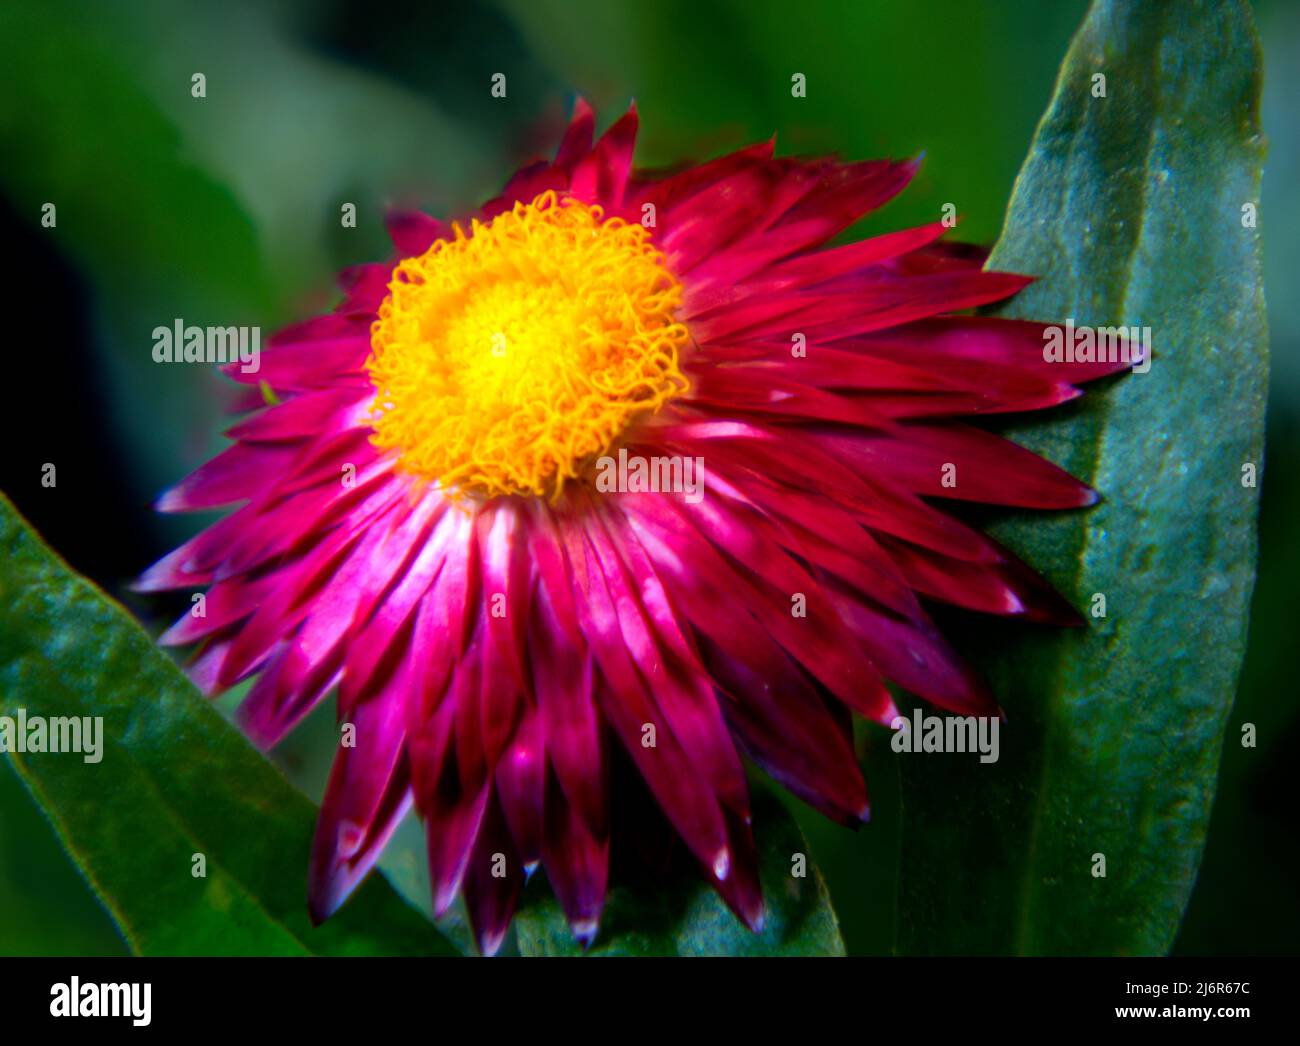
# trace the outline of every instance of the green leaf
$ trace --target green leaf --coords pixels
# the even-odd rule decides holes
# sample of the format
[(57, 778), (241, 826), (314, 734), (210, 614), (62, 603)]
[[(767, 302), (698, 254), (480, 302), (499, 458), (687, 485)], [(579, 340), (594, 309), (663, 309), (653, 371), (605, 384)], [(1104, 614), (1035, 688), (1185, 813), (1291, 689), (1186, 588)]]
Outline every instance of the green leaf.
[[(844, 955), (844, 946), (823, 880), (808, 858), (809, 849), (793, 819), (772, 795), (760, 787), (753, 796), (754, 832), (759, 848), (761, 880), (767, 909), (763, 932), (753, 934), (730, 911), (700, 875), (688, 870), (668, 883), (617, 884), (609, 893), (599, 933), (588, 954), (632, 956), (703, 956)], [(527, 956), (581, 954), (555, 898), (545, 883), (534, 881), (515, 921), (520, 952)], [(792, 875), (795, 854), (805, 855), (803, 878)]]
[[(1243, 226), (1243, 204), (1259, 202), (1262, 149), (1258, 118), (1259, 46), (1246, 3), (1099, 2), (1075, 38), (1017, 184), (1003, 233), (988, 266), (1041, 276), (1004, 314), (1085, 324), (1150, 326), (1154, 357), (1149, 373), (1124, 376), (1053, 418), (1009, 430), (1014, 437), (1093, 483), (1105, 499), (1092, 511), (1001, 520), (993, 532), (1087, 611), (1096, 592), (1106, 597), (1106, 616), (1077, 631), (1009, 631), (1001, 623), (973, 641), (1006, 713), (1000, 761), (987, 767), (955, 756), (903, 757), (905, 823), (900, 880), (900, 950), (912, 953), (1164, 953), (1169, 949), (1194, 882), (1214, 794), (1220, 751), (1244, 648), (1256, 550), (1257, 489), (1243, 486), (1242, 465), (1262, 466), (1267, 344), (1258, 233)], [(1105, 75), (1105, 98), (1092, 95), (1096, 73)], [(1105, 857), (1105, 878), (1093, 875), (1095, 854)]]
[[(30, 717), (103, 717), (100, 762), (72, 752), (8, 755), (137, 954), (443, 954), (455, 952), (423, 918), (400, 900), (379, 876), (371, 876), (341, 913), (319, 928), (310, 927), (304, 887), (315, 809), (214, 710), (126, 612), (60, 562), (0, 495), (0, 714), (16, 721), (20, 708)], [(192, 860), (197, 853), (206, 858), (206, 877), (193, 877)]]

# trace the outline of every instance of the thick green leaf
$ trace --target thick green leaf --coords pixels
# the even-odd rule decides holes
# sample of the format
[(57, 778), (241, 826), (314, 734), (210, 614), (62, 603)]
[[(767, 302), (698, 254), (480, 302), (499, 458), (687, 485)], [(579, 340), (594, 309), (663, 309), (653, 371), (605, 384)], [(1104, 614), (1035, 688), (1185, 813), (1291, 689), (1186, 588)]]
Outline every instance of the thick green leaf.
[[(610, 891), (599, 933), (589, 954), (636, 956), (701, 956), (844, 955), (844, 947), (823, 880), (811, 863), (808, 847), (792, 818), (766, 790), (759, 789), (754, 796), (754, 833), (760, 849), (760, 873), (766, 905), (766, 920), (762, 933), (751, 933), (731, 912), (699, 875), (686, 868), (670, 882), (617, 885)], [(580, 955), (562, 912), (545, 882), (531, 884), (527, 899), (515, 921), (520, 951), (525, 955)], [(791, 874), (801, 853), (803, 876)]]
[[(11, 760), (138, 954), (447, 954), (455, 951), (378, 876), (371, 877), (339, 915), (317, 929), (310, 926), (305, 899), (306, 867), (314, 819), (313, 805), (290, 786), (203, 698), (128, 614), (56, 558), (0, 496), (0, 716), (102, 717), (102, 760), (92, 763), (76, 752), (11, 754)], [(206, 858), (206, 878), (191, 874), (196, 853)]]
[[(1246, 632), (1255, 556), (1256, 489), (1243, 485), (1243, 464), (1261, 465), (1267, 349), (1258, 236), (1243, 224), (1243, 205), (1258, 202), (1263, 147), (1258, 124), (1259, 46), (1245, 2), (1160, 3), (1098, 0), (1075, 39), (1019, 180), (991, 267), (1042, 277), (1005, 310), (1006, 315), (1151, 327), (1155, 357), (1149, 372), (1119, 378), (1075, 408), (1010, 433), (1095, 485), (1105, 500), (1089, 512), (1003, 519), (993, 531), (1085, 609), (1104, 593), (1107, 613), (1084, 630), (1052, 633), (993, 627), (975, 642), (1007, 714), (999, 762), (988, 767), (956, 756), (903, 757), (905, 830), (901, 874), (900, 949), (912, 953), (1162, 953), (1168, 950), (1195, 880)], [(1105, 97), (1093, 96), (1094, 73), (1105, 76)], [(1093, 876), (1097, 854), (1105, 857), (1105, 878)]]

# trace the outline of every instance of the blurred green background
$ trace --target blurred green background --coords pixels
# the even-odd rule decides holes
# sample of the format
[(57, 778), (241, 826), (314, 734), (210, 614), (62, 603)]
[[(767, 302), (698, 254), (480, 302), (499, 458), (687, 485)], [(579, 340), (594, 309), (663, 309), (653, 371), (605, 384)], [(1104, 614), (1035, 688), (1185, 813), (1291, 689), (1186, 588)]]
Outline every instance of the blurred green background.
[[(68, 561), (159, 628), (182, 605), (130, 597), (124, 583), (204, 521), (156, 516), (149, 501), (218, 448), (228, 387), (216, 375), (152, 364), (150, 330), (173, 321), (274, 326), (329, 304), (334, 269), (386, 256), (383, 206), (407, 202), (452, 215), (493, 194), (516, 165), (553, 148), (577, 90), (592, 102), (606, 125), (635, 97), (643, 121), (637, 162), (652, 166), (705, 157), (775, 134), (780, 152), (835, 152), (848, 159), (925, 154), (921, 175), (903, 197), (864, 223), (864, 231), (933, 220), (948, 201), (960, 214), (959, 238), (990, 244), (1085, 0), (803, 0), (491, 0), (407, 9), (340, 0), (208, 4), (140, 1), (107, 4), (7, 0), (0, 12), (0, 219), (16, 269), (7, 279), (11, 337), (0, 486)], [(1300, 924), (1300, 841), (1290, 764), (1300, 753), (1293, 661), (1300, 550), (1291, 524), (1300, 506), (1300, 130), (1300, 5), (1293, 0), (1255, 2), (1266, 55), (1263, 125), (1270, 142), (1261, 212), (1274, 363), (1261, 520), (1261, 560), (1246, 664), (1229, 738), (1247, 721), (1258, 725), (1258, 749), (1228, 743), (1205, 861), (1176, 951), (1203, 954), (1294, 953)], [(126, 948), (7, 763), (0, 761), (0, 954), (113, 954)], [(895, 758), (878, 736), (861, 738), (876, 820), (852, 834), (792, 804), (829, 884), (850, 953), (887, 953), (892, 946), (899, 798)], [(277, 757), (308, 792), (323, 781), (314, 722)], [(398, 848), (387, 864), (396, 878), (419, 878), (410, 854)], [(58, 462), (57, 490), (40, 488), (40, 465)], [(342, 203), (357, 204), (358, 229), (340, 228)], [(57, 227), (40, 227), (41, 206), (56, 203)], [(790, 96), (794, 72), (807, 76), (807, 98)], [(490, 96), (492, 74), (507, 75), (506, 98)], [(206, 77), (206, 98), (191, 96), (193, 74)]]

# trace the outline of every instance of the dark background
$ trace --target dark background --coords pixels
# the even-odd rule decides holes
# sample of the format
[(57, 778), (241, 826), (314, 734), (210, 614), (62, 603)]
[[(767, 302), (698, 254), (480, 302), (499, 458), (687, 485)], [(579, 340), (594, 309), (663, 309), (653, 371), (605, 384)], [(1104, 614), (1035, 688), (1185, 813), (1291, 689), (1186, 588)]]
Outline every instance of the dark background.
[[(0, 16), (0, 241), (7, 256), (5, 406), (0, 412), (0, 486), (52, 546), (157, 631), (183, 604), (128, 594), (124, 584), (204, 521), (155, 515), (150, 500), (217, 449), (227, 388), (215, 375), (151, 363), (149, 330), (174, 319), (273, 326), (324, 306), (332, 270), (386, 255), (380, 219), (385, 202), (416, 202), (445, 215), (494, 194), (515, 165), (553, 147), (576, 88), (588, 97), (606, 126), (635, 95), (643, 122), (637, 162), (648, 165), (705, 157), (776, 133), (779, 151), (839, 153), (848, 159), (926, 154), (915, 185), (864, 230), (930, 221), (945, 201), (957, 203), (961, 238), (990, 244), (1067, 43), (1086, 6), (1081, 0), (871, 2), (506, 0), (412, 8), (358, 2), (185, 4), (141, 1), (113, 5), (9, 2)], [(1292, 538), (1300, 506), (1300, 294), (1300, 135), (1292, 106), (1300, 93), (1300, 5), (1291, 0), (1256, 2), (1266, 56), (1264, 126), (1271, 143), (1261, 210), (1273, 359), (1260, 530), (1261, 555), (1247, 658), (1228, 740), (1248, 721), (1258, 725), (1258, 749), (1228, 743), (1204, 865), (1175, 951), (1223, 954), (1295, 952), (1300, 919), (1300, 855), (1294, 767), (1300, 748), (1295, 679), (1295, 593), (1300, 582), (1300, 545)], [(0, 954), (116, 954), (126, 947), (6, 762), (0, 763)], [(891, 946), (898, 775), (887, 747), (866, 763), (876, 820), (855, 835), (795, 808), (830, 887), (850, 952), (887, 953)], [(323, 780), (310, 725), (278, 758), (308, 792)], [(385, 865), (401, 886), (412, 861), (401, 836)], [(356, 202), (360, 228), (339, 229), (340, 202)], [(493, 72), (507, 73), (507, 99), (492, 99), (487, 88)], [(790, 98), (790, 72), (808, 76), (808, 98)], [(42, 202), (59, 205), (56, 229), (39, 226)], [(190, 75), (205, 72), (208, 98), (190, 98)], [(39, 485), (43, 463), (58, 464), (57, 488)]]

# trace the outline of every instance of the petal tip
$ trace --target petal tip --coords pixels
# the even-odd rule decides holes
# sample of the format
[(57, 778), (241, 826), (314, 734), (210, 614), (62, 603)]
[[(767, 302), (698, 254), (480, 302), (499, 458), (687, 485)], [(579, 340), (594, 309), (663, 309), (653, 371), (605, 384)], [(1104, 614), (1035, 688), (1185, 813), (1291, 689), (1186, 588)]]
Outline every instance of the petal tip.
[(480, 932), (477, 936), (477, 942), (480, 953), (483, 957), (489, 958), (494, 956), (498, 953), (506, 935), (506, 928), (502, 927)]
[(725, 882), (730, 874), (731, 868), (731, 857), (729, 849), (724, 847), (717, 854), (712, 863), (712, 871), (716, 878), (721, 882)]
[(575, 939), (581, 946), (584, 952), (590, 949), (597, 935), (599, 927), (599, 920), (595, 918), (583, 918), (570, 922), (570, 929)]

